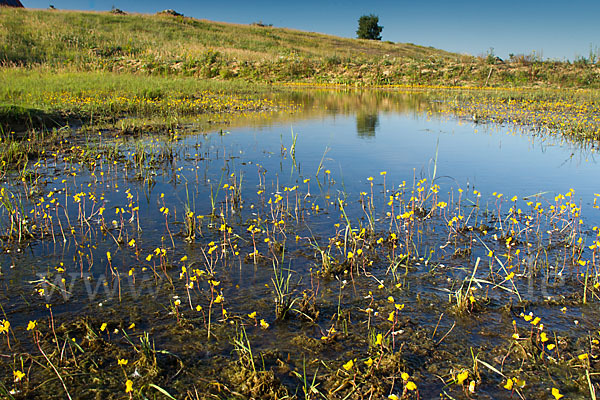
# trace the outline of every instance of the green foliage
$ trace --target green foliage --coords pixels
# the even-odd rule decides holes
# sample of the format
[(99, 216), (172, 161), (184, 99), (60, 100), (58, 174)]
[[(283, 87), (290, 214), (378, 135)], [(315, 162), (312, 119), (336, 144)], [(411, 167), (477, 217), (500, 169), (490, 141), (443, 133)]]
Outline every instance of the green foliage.
[(379, 19), (376, 15), (370, 14), (361, 16), (358, 21), (359, 25), (358, 29), (356, 32), (359, 39), (377, 40), (381, 40), (381, 34), (383, 27), (378, 25)]

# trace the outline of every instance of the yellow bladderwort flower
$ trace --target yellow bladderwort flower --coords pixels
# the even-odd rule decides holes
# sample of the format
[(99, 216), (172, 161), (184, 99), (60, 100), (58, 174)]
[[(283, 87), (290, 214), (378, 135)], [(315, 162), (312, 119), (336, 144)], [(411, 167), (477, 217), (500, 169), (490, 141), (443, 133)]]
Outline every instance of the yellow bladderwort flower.
[(559, 390), (559, 389), (553, 387), (551, 390), (551, 392), (554, 398), (557, 400), (561, 399), (564, 395), (561, 394)]
[(413, 391), (417, 389), (417, 387), (415, 383), (411, 381), (409, 381), (406, 383), (406, 387), (409, 391)]
[(123, 366), (127, 365), (128, 364), (128, 360), (126, 359), (118, 359), (118, 365)]
[(408, 373), (404, 372), (401, 375), (402, 380), (404, 381), (408, 381), (410, 377)]
[(126, 382), (126, 387), (125, 392), (128, 393), (132, 392), (133, 390), (133, 383), (132, 381), (128, 379)]
[(0, 334), (2, 333), (6, 333), (8, 334), (10, 326), (10, 322), (7, 320), (3, 320), (1, 321), (0, 322)]
[(354, 361), (353, 360), (349, 360), (348, 362), (343, 365), (343, 368), (347, 371), (351, 370), (352, 369), (354, 365)]
[(387, 321), (394, 322), (395, 318), (395, 311), (391, 311), (389, 315), (387, 319), (389, 320)]
[(367, 367), (371, 367), (373, 365), (374, 361), (372, 358), (370, 358), (366, 360), (365, 359), (364, 363)]
[(107, 327), (107, 323), (105, 322), (101, 324), (100, 331), (105, 331)]
[(25, 378), (25, 373), (21, 372), (23, 371), (16, 370), (14, 372), (13, 370), (14, 381), (15, 383), (21, 381), (24, 376)]
[(376, 337), (375, 345), (380, 345), (382, 344), (383, 336), (381, 333), (378, 333)]
[(457, 375), (457, 383), (460, 385), (462, 385), (464, 381), (468, 378), (469, 374), (469, 372), (467, 371), (463, 371)]
[(512, 379), (510, 378), (508, 378), (508, 379), (504, 386), (503, 387), (508, 390), (512, 390), (513, 388), (513, 384), (514, 384)]
[(33, 330), (35, 329), (37, 325), (37, 321), (35, 320), (31, 321), (30, 320), (27, 326), (27, 331)]
[(257, 312), (255, 311), (249, 314), (247, 314), (249, 318), (254, 319), (256, 318)]
[(270, 325), (271, 324), (267, 323), (263, 318), (262, 320), (261, 318), (260, 323), (261, 328), (266, 329), (268, 329)]

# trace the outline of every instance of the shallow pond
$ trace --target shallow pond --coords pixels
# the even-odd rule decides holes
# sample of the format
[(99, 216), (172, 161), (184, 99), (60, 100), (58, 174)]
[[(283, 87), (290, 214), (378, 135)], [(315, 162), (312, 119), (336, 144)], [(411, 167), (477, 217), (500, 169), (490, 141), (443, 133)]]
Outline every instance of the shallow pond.
[(284, 98), (303, 105), (302, 109), (245, 124), (242, 120), (221, 131), (203, 134), (185, 130), (121, 138), (97, 132), (80, 145), (69, 143), (19, 173), (8, 173), (2, 181), (2, 241), (0, 296), (5, 327), (0, 336), (3, 391), (16, 397), (84, 397), (172, 395), (176, 398), (365, 398), (435, 396), (498, 398), (551, 396), (551, 388), (582, 397), (597, 389), (599, 272), (595, 243), (598, 239), (596, 150), (523, 127), (481, 123), (437, 111), (441, 96), (417, 92), (300, 92)]

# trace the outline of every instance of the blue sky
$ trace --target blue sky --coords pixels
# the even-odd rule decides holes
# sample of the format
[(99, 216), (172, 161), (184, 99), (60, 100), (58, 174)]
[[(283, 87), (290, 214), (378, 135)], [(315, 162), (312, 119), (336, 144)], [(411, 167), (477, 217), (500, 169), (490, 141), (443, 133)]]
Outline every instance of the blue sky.
[(581, 56), (588, 57), (591, 49), (596, 54), (600, 45), (600, 31), (597, 20), (600, 13), (600, 1), (595, 0), (545, 1), (510, 0), (491, 2), (484, 0), (451, 1), (447, 0), (411, 1), (402, 0), (366, 1), (338, 1), (306, 0), (302, 1), (230, 0), (212, 1), (104, 0), (21, 0), (27, 8), (46, 8), (50, 3), (60, 9), (109, 10), (114, 6), (129, 12), (151, 13), (170, 8), (191, 17), (219, 21), (246, 24), (259, 21), (276, 26), (329, 34), (345, 37), (356, 37), (357, 19), (363, 14), (374, 14), (379, 16), (383, 39), (398, 42), (406, 42), (474, 55), (485, 55), (493, 48), (493, 53), (505, 59), (510, 54), (530, 54), (534, 52), (545, 59), (573, 60)]

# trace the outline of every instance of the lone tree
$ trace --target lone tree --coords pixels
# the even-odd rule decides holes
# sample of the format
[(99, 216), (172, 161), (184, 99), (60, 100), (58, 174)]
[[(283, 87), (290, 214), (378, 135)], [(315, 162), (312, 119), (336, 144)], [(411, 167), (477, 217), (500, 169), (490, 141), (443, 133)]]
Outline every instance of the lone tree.
[(384, 27), (378, 25), (379, 20), (378, 16), (371, 14), (361, 16), (358, 21), (359, 24), (358, 29), (356, 32), (359, 39), (377, 40), (381, 40), (380, 34)]

